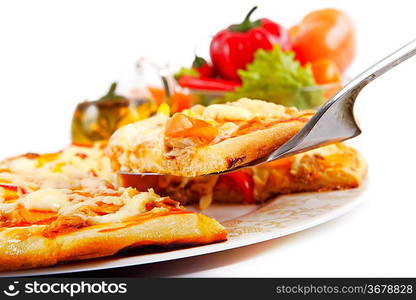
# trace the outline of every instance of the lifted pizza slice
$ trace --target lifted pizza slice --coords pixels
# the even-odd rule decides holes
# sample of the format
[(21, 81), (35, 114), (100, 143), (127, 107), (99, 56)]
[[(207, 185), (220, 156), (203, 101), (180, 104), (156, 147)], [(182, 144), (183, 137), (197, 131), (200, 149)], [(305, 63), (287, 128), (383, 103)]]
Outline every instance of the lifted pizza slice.
[(151, 118), (124, 126), (115, 132), (109, 142), (107, 153), (111, 160), (114, 171), (121, 171), (145, 173), (155, 173), (191, 177), (222, 171), (245, 164), (269, 153), (286, 142), (300, 130), (313, 114), (313, 111), (299, 111), (294, 107), (289, 108), (260, 100), (240, 99), (239, 101), (223, 104), (214, 104), (206, 107), (198, 105), (169, 117), (163, 114), (159, 114)]

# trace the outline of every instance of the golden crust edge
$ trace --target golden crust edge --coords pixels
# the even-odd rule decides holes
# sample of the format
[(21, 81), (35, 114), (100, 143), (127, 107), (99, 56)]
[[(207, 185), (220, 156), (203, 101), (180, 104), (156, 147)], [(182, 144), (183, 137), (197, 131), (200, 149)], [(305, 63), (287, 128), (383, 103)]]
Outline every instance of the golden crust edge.
[[(48, 238), (41, 235), (39, 230), (36, 235), (28, 234), (33, 231), (30, 227), (16, 228), (6, 228), (0, 231), (0, 271), (8, 271), (51, 266), (64, 262), (110, 256), (126, 248), (134, 248), (147, 245), (174, 246), (199, 245), (223, 241), (227, 240), (227, 232), (223, 226), (215, 220), (198, 213), (179, 214), (160, 216), (135, 224), (128, 222), (112, 223), (92, 226), (66, 234), (59, 235), (55, 238)], [(10, 238), (4, 236), (14, 230), (17, 235), (29, 235), (25, 240), (13, 243)]]

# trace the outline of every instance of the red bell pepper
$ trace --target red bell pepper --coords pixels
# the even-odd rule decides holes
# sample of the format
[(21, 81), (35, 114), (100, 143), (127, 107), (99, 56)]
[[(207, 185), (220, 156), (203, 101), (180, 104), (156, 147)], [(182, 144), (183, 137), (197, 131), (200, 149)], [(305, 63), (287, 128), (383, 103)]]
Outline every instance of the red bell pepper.
[(254, 203), (254, 181), (251, 175), (246, 172), (241, 170), (242, 171), (237, 171), (221, 175), (218, 180), (219, 182), (224, 181), (228, 183), (231, 187), (235, 187), (241, 191), (243, 196), (244, 202), (249, 204)]
[(237, 69), (245, 69), (246, 65), (252, 61), (256, 50), (260, 48), (267, 50), (271, 50), (274, 44), (279, 44), (283, 50), (287, 50), (291, 49), (288, 34), (284, 28), (268, 19), (263, 18), (255, 21), (250, 21), (250, 16), (257, 7), (253, 7), (241, 24), (235, 24), (217, 33), (211, 41), (210, 50), (210, 54), (214, 67), (220, 76), (226, 79), (239, 80)]
[(236, 87), (240, 86), (241, 82), (228, 80), (211, 78), (199, 78), (185, 75), (180, 77), (177, 81), (180, 86), (189, 88), (201, 90), (220, 91), (234, 91)]
[(215, 76), (215, 71), (212, 65), (208, 63), (205, 59), (199, 56), (195, 56), (195, 58), (192, 64), (192, 68), (193, 68), (200, 74), (200, 78), (211, 78)]

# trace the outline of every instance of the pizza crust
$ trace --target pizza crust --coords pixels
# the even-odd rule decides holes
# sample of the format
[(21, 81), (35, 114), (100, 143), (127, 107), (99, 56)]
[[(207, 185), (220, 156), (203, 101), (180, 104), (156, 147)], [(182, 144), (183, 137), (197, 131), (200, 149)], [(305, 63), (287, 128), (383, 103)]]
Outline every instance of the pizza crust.
[(135, 248), (147, 245), (174, 246), (203, 244), (227, 240), (227, 234), (223, 226), (216, 221), (201, 214), (187, 212), (185, 213), (159, 216), (138, 222), (124, 222), (96, 225), (53, 237), (45, 237), (42, 233), (46, 226), (35, 226), (16, 228), (2, 228), (0, 232), (0, 271), (32, 268), (50, 266), (62, 262), (94, 258), (112, 255), (125, 248)]
[(16, 228), (0, 228), (0, 271), (10, 270), (27, 269), (38, 267), (43, 267), (53, 265), (58, 262), (58, 248), (55, 240), (44, 237), (40, 234), (46, 226), (35, 226)]

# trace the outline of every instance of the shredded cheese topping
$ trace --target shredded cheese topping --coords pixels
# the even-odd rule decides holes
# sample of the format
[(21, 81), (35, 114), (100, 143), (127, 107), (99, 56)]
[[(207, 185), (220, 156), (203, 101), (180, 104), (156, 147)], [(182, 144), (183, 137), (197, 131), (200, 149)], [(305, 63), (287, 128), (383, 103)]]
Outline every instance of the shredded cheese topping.
[(67, 206), (71, 204), (69, 200), (69, 190), (63, 189), (59, 189), (45, 188), (34, 192), (27, 195), (20, 199), (20, 201), (26, 209), (30, 210), (53, 211), (58, 211), (62, 208)]
[(0, 184), (5, 183), (18, 186), (29, 192), (33, 192), (39, 189), (49, 188), (72, 189), (84, 189), (95, 190), (104, 189), (116, 183), (116, 175), (111, 170), (111, 166), (109, 158), (105, 156), (99, 144), (94, 147), (83, 147), (71, 146), (58, 153), (39, 155), (28, 155), (6, 160), (0, 163)]
[[(105, 156), (101, 144), (91, 148), (72, 146), (65, 149), (59, 153), (40, 155), (32, 154), (11, 159), (0, 162), (0, 221), (16, 217), (14, 213), (23, 208), (29, 213), (41, 213), (59, 216), (79, 217), (90, 225), (114, 222), (121, 222), (126, 219), (147, 212), (146, 203), (164, 200), (152, 191), (141, 193), (132, 188), (114, 188), (116, 183), (113, 179), (114, 174), (111, 170), (109, 159)], [(167, 209), (163, 207), (153, 207), (157, 210)]]

